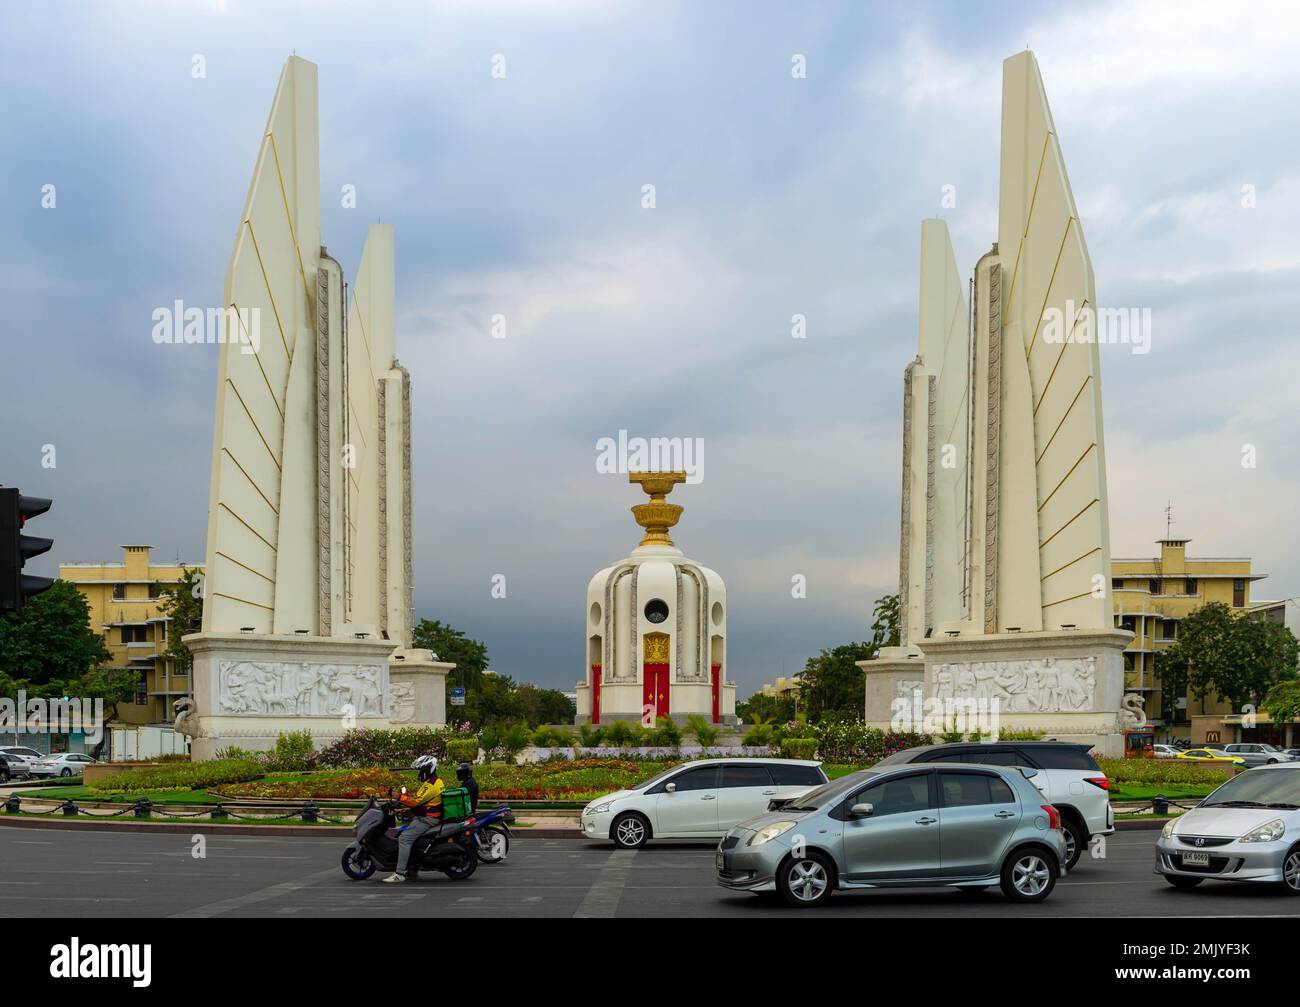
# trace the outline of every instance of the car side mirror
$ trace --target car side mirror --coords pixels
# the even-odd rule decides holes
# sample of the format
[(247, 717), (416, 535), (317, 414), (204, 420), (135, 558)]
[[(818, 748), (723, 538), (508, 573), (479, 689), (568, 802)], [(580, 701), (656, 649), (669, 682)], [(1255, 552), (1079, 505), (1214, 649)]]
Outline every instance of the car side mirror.
[(670, 782), (665, 785), (665, 791), (670, 794), (677, 792), (677, 786), (674, 782)]
[(856, 818), (862, 818), (872, 816), (874, 812), (874, 806), (870, 803), (859, 803), (853, 805), (850, 809), (850, 816)]

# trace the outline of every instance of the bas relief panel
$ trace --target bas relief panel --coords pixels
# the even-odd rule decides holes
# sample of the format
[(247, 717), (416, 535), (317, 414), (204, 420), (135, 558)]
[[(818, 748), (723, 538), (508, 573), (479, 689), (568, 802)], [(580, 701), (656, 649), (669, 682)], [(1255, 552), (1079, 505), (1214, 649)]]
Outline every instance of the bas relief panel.
[(1090, 712), (1095, 710), (1096, 658), (1049, 658), (938, 664), (932, 667), (932, 697), (940, 699), (986, 699), (999, 701), (1002, 711), (1011, 713), (1049, 711), (1054, 712)]
[(248, 661), (220, 661), (217, 688), (216, 715), (291, 716), (337, 716), (378, 717), (384, 715), (385, 668), (376, 666)]

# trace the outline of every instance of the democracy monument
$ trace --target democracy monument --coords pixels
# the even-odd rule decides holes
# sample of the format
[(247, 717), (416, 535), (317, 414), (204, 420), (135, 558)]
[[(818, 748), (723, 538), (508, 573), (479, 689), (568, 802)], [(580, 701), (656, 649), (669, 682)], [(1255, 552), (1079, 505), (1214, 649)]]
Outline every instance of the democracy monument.
[(194, 759), (210, 759), (222, 747), (269, 748), (281, 731), (310, 730), (318, 747), (354, 728), (445, 723), (445, 675), (454, 666), (410, 645), (413, 625), (410, 377), (395, 356), (394, 251), (392, 225), (371, 225), (349, 296), (343, 267), (321, 246), (317, 67), (293, 56), (284, 65), (265, 129), (224, 283), (222, 326), (239, 326), (250, 313), (260, 321), (260, 336), (224, 330), (220, 341), (209, 505), (202, 632), (183, 638), (194, 655), (193, 699), (178, 702), (177, 728), (191, 736)]
[[(1003, 62), (998, 239), (975, 265), (970, 309), (944, 221), (925, 220), (921, 230), (918, 355), (904, 370), (900, 585), (900, 644), (865, 662), (866, 720), (879, 727), (899, 726), (898, 714), (980, 704), (995, 711), (1002, 729), (1032, 728), (1054, 738), (1087, 742), (1106, 755), (1122, 755), (1122, 732), (1133, 716), (1124, 707), (1122, 652), (1132, 634), (1113, 628), (1107, 493), (1093, 271), (1037, 63), (1028, 50)], [(1047, 323), (1064, 317), (1065, 329)]]
[(682, 723), (693, 713), (714, 724), (736, 725), (735, 684), (726, 680), (727, 595), (724, 582), (716, 572), (687, 559), (667, 534), (680, 518), (683, 507), (665, 501), (674, 486), (687, 481), (687, 472), (630, 472), (628, 481), (641, 486), (651, 499), (632, 508), (636, 522), (646, 531), (638, 547), (625, 559), (596, 573), (586, 591), (587, 653), (585, 676), (577, 685), (577, 723), (601, 724), (616, 720), (640, 722), (652, 727), (660, 716)]

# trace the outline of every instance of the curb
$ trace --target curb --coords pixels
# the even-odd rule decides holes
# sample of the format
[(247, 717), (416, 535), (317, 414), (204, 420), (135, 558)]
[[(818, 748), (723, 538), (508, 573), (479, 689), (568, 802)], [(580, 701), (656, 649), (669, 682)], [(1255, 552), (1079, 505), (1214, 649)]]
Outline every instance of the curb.
[[(244, 836), (309, 837), (335, 838), (353, 836), (353, 828), (346, 826), (323, 825), (319, 826), (218, 824), (210, 822), (176, 823), (141, 820), (120, 820), (98, 821), (91, 818), (64, 818), (22, 819), (0, 814), (0, 825), (20, 829), (88, 831), (113, 830), (142, 833), (222, 834)], [(554, 839), (583, 838), (579, 828), (543, 827), (512, 829), (511, 839), (527, 838)]]
[(1169, 816), (1164, 818), (1155, 819), (1121, 820), (1116, 820), (1116, 831), (1154, 831), (1162, 829), (1167, 822), (1178, 816)]

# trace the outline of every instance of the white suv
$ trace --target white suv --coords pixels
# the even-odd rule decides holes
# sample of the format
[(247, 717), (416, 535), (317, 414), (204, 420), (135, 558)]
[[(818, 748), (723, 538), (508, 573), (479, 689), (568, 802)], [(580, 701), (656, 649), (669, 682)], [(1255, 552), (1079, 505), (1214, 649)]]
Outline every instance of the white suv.
[(695, 760), (669, 769), (631, 788), (605, 795), (589, 803), (580, 816), (583, 835), (589, 839), (610, 839), (623, 848), (636, 849), (652, 838), (720, 838), (740, 822), (764, 813), (772, 801), (795, 797), (828, 782), (817, 761), (752, 758)]
[(881, 761), (878, 766), (906, 763), (966, 763), (1019, 767), (1038, 770), (1029, 778), (1047, 800), (1061, 812), (1067, 847), (1067, 869), (1072, 869), (1093, 837), (1115, 832), (1113, 811), (1109, 799), (1109, 781), (1090, 753), (1090, 745), (1047, 741), (1007, 741), (1003, 742), (970, 742), (922, 746), (901, 751)]

